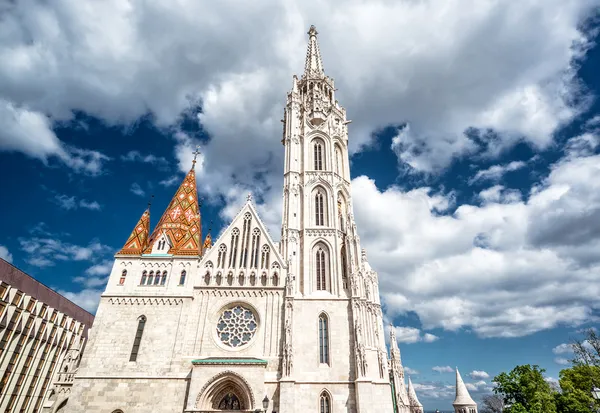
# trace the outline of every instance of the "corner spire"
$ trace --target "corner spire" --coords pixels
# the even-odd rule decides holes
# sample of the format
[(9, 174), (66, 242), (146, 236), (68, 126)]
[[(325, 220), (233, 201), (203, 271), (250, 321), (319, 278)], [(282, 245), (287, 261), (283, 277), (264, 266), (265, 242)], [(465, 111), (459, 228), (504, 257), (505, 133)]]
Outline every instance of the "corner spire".
[(308, 32), (309, 40), (305, 63), (304, 78), (320, 78), (324, 77), (324, 70), (318, 43), (317, 38), (318, 33), (314, 25), (311, 25)]
[(410, 406), (413, 407), (421, 408), (423, 407), (419, 400), (418, 399), (411, 380), (410, 375), (408, 378), (408, 395)]
[(150, 223), (150, 201), (147, 208), (143, 213), (137, 223), (123, 247), (117, 254), (140, 255), (148, 245), (148, 239)]
[(456, 368), (456, 395), (455, 400), (452, 404), (456, 407), (461, 406), (472, 406), (476, 407), (476, 404), (471, 397), (465, 384), (459, 372), (458, 368)]
[(160, 220), (150, 236), (149, 243), (143, 253), (148, 254), (152, 253), (154, 245), (164, 235), (168, 240), (169, 250), (159, 252), (177, 255), (202, 255), (201, 226), (201, 219), (197, 193), (195, 170), (196, 155), (200, 152), (196, 150), (192, 167), (182, 182)]

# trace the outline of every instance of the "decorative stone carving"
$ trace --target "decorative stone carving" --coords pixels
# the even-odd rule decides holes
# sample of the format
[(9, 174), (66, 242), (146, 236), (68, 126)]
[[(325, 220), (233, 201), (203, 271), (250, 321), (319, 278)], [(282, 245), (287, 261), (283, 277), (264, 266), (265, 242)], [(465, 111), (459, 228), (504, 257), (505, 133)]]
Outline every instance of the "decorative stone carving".
[(288, 273), (287, 277), (286, 278), (286, 296), (293, 296), (294, 294), (294, 284), (295, 276), (292, 276), (294, 275)]
[(379, 370), (380, 378), (385, 378), (386, 369), (385, 366), (384, 358), (384, 354), (383, 350), (379, 349), (378, 352), (378, 358)]

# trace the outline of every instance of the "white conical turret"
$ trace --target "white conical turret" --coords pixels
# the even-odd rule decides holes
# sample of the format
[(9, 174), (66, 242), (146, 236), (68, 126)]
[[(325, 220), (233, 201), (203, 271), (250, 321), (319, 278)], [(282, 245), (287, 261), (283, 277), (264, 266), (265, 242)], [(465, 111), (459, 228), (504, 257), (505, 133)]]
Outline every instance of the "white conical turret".
[(419, 401), (418, 399), (411, 380), (409, 376), (408, 381), (408, 396), (410, 405), (411, 413), (422, 413), (423, 411), (423, 406)]
[(454, 408), (456, 413), (477, 413), (477, 405), (471, 397), (465, 384), (459, 372), (458, 368), (456, 368), (456, 397), (453, 403)]

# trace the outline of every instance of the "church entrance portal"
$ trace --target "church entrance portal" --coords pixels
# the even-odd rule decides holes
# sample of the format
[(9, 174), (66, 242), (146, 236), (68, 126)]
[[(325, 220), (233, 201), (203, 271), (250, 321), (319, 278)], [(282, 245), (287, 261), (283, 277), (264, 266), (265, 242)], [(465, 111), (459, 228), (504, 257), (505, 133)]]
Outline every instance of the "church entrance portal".
[(244, 379), (236, 374), (231, 373), (220, 377), (215, 377), (209, 381), (197, 399), (196, 408), (204, 412), (234, 412), (238, 413), (245, 412), (253, 412), (254, 402), (251, 391)]

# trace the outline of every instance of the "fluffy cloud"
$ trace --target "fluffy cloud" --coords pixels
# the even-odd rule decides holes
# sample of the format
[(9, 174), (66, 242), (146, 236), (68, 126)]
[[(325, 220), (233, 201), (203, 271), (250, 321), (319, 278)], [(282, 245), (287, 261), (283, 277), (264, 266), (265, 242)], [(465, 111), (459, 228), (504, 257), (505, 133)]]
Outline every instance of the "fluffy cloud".
[(133, 183), (130, 188), (130, 191), (134, 194), (138, 196), (145, 196), (145, 192), (138, 183)]
[(90, 288), (86, 288), (77, 292), (61, 290), (57, 290), (57, 292), (78, 305), (90, 312), (95, 313), (99, 303), (102, 290)]
[[(369, 141), (373, 129), (391, 124), (405, 124), (394, 145), (400, 160), (415, 169), (430, 171), (448, 164), (451, 158), (483, 149), (490, 154), (524, 139), (541, 148), (551, 143), (552, 132), (581, 112), (572, 101), (584, 102), (575, 75), (576, 61), (589, 44), (579, 29), (581, 22), (599, 2), (595, 0), (499, 1), (451, 0), (442, 8), (433, 0), (418, 2), (342, 2), (327, 4), (311, 1), (281, 2), (261, 0), (241, 6), (234, 2), (180, 1), (177, 8), (160, 1), (128, 3), (112, 0), (88, 6), (74, 0), (48, 4), (39, 0), (13, 3), (4, 11), (0, 52), (0, 113), (6, 127), (0, 133), (0, 149), (16, 150), (45, 161), (51, 156), (76, 164), (77, 157), (52, 132), (52, 123), (69, 121), (76, 110), (92, 114), (111, 124), (130, 123), (149, 113), (159, 127), (175, 125), (189, 108), (201, 103), (200, 122), (213, 139), (202, 149), (206, 152), (204, 173), (214, 178), (209, 188), (223, 196), (237, 184), (268, 189), (275, 170), (280, 169), (282, 152), (278, 142), (282, 101), (291, 85), (291, 74), (301, 70), (309, 21), (322, 28), (321, 45), (326, 71), (336, 78), (339, 99), (354, 119), (351, 142), (354, 150)], [(151, 155), (131, 154), (132, 159), (151, 162), (161, 159)], [(259, 184), (248, 182), (258, 174), (268, 176)], [(476, 137), (463, 132), (474, 127)]]
[[(396, 340), (400, 343), (409, 343), (423, 342), (430, 343), (440, 338), (430, 333), (422, 333), (420, 329), (412, 327), (395, 327)], [(389, 336), (389, 331), (390, 327), (388, 325), (386, 328), (386, 341)]]
[(121, 156), (121, 160), (128, 162), (138, 162), (147, 163), (164, 167), (168, 166), (168, 162), (166, 158), (156, 156), (152, 154), (148, 154), (144, 155), (137, 151), (130, 151), (125, 155)]
[(371, 263), (379, 271), (381, 287), (388, 317), (411, 311), (417, 313), (424, 329), (440, 327), (448, 330), (471, 329), (482, 337), (512, 337), (525, 335), (560, 325), (579, 325), (592, 319), (600, 289), (593, 281), (600, 268), (597, 251), (600, 246), (600, 182), (595, 178), (600, 172), (600, 154), (579, 157), (569, 154), (553, 166), (548, 176), (532, 189), (525, 200), (488, 197), (488, 201), (479, 206), (465, 204), (458, 207), (452, 214), (444, 213), (452, 201), (452, 196), (422, 188), (406, 192), (394, 186), (382, 192), (366, 176), (353, 180), (354, 210), (363, 245), (368, 249)]
[(504, 165), (494, 165), (485, 170), (481, 170), (476, 173), (474, 177), (469, 180), (469, 185), (479, 181), (490, 180), (495, 181), (499, 180), (502, 176), (508, 172), (515, 171), (524, 167), (527, 163), (520, 161), (514, 161)]
[(490, 377), (488, 373), (484, 371), (481, 371), (475, 370), (468, 374), (473, 379), (477, 380), (478, 379), (487, 379)]
[(553, 348), (553, 353), (558, 355), (563, 354), (572, 354), (574, 350), (572, 344), (564, 343), (561, 344)]
[(12, 263), (13, 257), (11, 253), (9, 252), (8, 248), (2, 245), (0, 245), (0, 258), (1, 258), (10, 263)]
[(90, 201), (83, 199), (78, 199), (74, 196), (70, 196), (63, 194), (56, 194), (52, 200), (55, 203), (62, 209), (68, 210), (72, 210), (80, 208), (92, 210), (96, 210), (97, 211), (101, 209), (101, 205), (96, 201)]
[(432, 367), (432, 370), (441, 374), (442, 373), (450, 373), (454, 372), (454, 369), (452, 367), (448, 366), (436, 366)]
[(419, 375), (419, 371), (413, 369), (407, 366), (405, 366), (404, 369), (405, 374), (407, 375), (416, 376), (414, 375)]
[(26, 261), (32, 265), (40, 267), (54, 266), (56, 261), (94, 261), (104, 256), (112, 251), (111, 248), (96, 241), (92, 241), (86, 246), (82, 246), (69, 243), (60, 240), (56, 238), (49, 238), (34, 237), (30, 238), (20, 238), (19, 240), (22, 250), (29, 255)]

